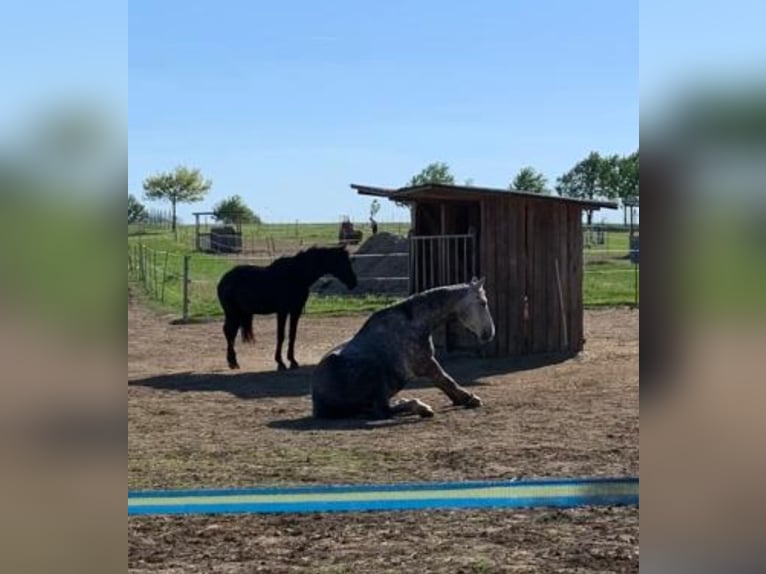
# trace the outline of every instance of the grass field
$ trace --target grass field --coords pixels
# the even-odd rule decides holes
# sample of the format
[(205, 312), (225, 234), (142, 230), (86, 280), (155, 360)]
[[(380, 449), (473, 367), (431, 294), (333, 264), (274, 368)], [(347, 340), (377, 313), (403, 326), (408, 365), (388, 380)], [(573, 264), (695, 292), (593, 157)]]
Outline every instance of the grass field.
[[(136, 259), (139, 243), (149, 248), (144, 273), (148, 290), (148, 299), (161, 310), (180, 313), (182, 308), (182, 281), (183, 255), (190, 255), (189, 316), (193, 318), (216, 317), (222, 314), (214, 291), (217, 281), (226, 270), (240, 261), (237, 257), (208, 255), (194, 252), (194, 226), (181, 226), (175, 235), (168, 230), (150, 231), (128, 235), (128, 248)], [(586, 307), (633, 305), (637, 300), (638, 277), (633, 266), (627, 258), (629, 241), (627, 231), (609, 231), (602, 245), (585, 246), (584, 299)], [(266, 258), (292, 253), (313, 244), (331, 244), (337, 241), (337, 223), (306, 223), (302, 224), (267, 224), (243, 226), (243, 241), (253, 257), (264, 257), (262, 264), (269, 262)], [(312, 294), (307, 304), (306, 312), (310, 314), (338, 314), (375, 311), (396, 301), (395, 297), (384, 295), (346, 296), (319, 296)], [(405, 233), (408, 227), (405, 223), (380, 224), (379, 230), (394, 233)], [(368, 226), (360, 226), (366, 236), (371, 232)], [(134, 279), (141, 270), (133, 269), (131, 275)]]
[[(294, 224), (280, 223), (278, 224), (242, 224), (242, 239), (244, 252), (257, 254), (269, 252), (269, 242), (273, 242), (277, 253), (291, 253), (300, 248), (318, 244), (337, 244), (338, 223), (302, 223)], [(178, 228), (177, 237), (167, 229), (153, 230), (149, 228), (143, 230), (134, 226), (129, 228), (129, 240), (140, 240), (154, 248), (179, 252), (194, 253), (194, 225), (185, 225)], [(401, 235), (405, 235), (410, 227), (408, 222), (381, 222), (377, 231)], [(363, 232), (363, 240), (369, 237), (371, 233), (370, 225), (356, 225), (356, 229)]]

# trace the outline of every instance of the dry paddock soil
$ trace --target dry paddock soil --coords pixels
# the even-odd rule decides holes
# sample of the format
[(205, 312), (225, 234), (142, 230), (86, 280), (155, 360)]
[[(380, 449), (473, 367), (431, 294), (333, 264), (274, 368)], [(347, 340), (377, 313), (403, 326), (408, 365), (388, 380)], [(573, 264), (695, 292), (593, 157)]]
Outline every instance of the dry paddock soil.
[[(284, 373), (274, 371), (274, 317), (256, 317), (254, 347), (238, 344), (241, 372), (227, 370), (220, 323), (175, 326), (131, 298), (128, 311), (129, 489), (189, 488), (318, 483), (342, 483), (575, 476), (637, 475), (639, 462), (638, 371), (639, 312), (624, 309), (586, 311), (586, 350), (576, 358), (558, 362), (460, 358), (444, 361), (445, 368), (486, 402), (483, 409), (455, 409), (439, 391), (422, 382), (402, 393), (428, 402), (437, 412), (433, 419), (406, 418), (374, 424), (356, 420), (319, 424), (310, 418), (310, 370), (326, 350), (356, 331), (364, 316), (302, 318), (296, 355), (305, 367)], [(411, 572), (638, 572), (638, 508), (617, 507), (567, 510), (476, 510), (341, 514), (136, 517), (128, 518), (129, 568), (131, 572), (191, 573), (298, 572), (326, 573)]]

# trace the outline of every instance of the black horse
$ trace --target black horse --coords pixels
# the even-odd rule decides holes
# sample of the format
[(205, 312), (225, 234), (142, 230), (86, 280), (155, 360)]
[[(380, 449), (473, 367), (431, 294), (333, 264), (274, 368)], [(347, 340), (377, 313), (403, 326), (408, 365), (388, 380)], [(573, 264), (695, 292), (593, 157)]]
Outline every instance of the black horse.
[(231, 369), (239, 369), (234, 347), (237, 331), (241, 329), (242, 339), (247, 342), (253, 342), (253, 315), (277, 314), (277, 342), (275, 356), (279, 371), (286, 369), (281, 355), (286, 319), (290, 317), (289, 343), (287, 356), (291, 369), (299, 366), (294, 356), (294, 347), (298, 322), (308, 297), (310, 286), (325, 274), (333, 275), (351, 290), (357, 285), (357, 279), (352, 267), (348, 252), (342, 247), (312, 247), (293, 256), (279, 258), (267, 267), (248, 265), (236, 266), (223, 275), (217, 286), (218, 297), (225, 315), (223, 330), (227, 341), (227, 361)]

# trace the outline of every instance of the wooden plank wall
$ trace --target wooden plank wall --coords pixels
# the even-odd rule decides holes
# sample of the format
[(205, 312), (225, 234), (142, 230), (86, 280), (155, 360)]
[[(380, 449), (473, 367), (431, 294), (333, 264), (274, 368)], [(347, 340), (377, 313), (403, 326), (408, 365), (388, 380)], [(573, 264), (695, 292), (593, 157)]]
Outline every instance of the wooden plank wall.
[[(510, 201), (493, 198), (483, 200), (481, 206), (482, 226), (479, 245), (481, 270), (486, 279), (485, 287), (497, 331), (495, 341), (485, 348), (487, 354), (506, 356), (519, 356), (534, 353), (578, 352), (582, 350), (583, 330), (582, 276), (583, 266), (581, 213), (579, 207), (562, 204), (554, 204), (533, 199), (514, 199)], [(566, 322), (565, 333), (555, 265), (557, 260)], [(527, 299), (528, 317), (525, 313), (525, 295)]]
[(528, 303), (524, 303), (527, 298), (527, 283), (529, 259), (527, 251), (527, 234), (529, 202), (525, 200), (521, 203), (518, 215), (518, 227), (516, 231), (516, 239), (518, 263), (517, 283), (518, 287), (518, 300), (519, 309), (517, 342), (513, 350), (515, 355), (527, 355), (530, 347), (530, 323), (528, 319)]
[(558, 233), (557, 223), (558, 205), (548, 203), (546, 207), (546, 218), (547, 230), (544, 236), (545, 247), (543, 259), (541, 263), (544, 267), (545, 297), (544, 301), (545, 309), (545, 352), (557, 352), (557, 344), (561, 328), (555, 268), (555, 260), (558, 255)]
[(551, 208), (551, 225), (548, 262), (546, 262), (549, 274), (548, 289), (548, 321), (550, 332), (547, 336), (548, 348), (549, 352), (563, 352), (563, 338), (562, 317), (556, 269), (556, 262), (558, 261), (560, 273), (561, 259), (560, 241), (562, 234), (562, 210), (558, 204), (553, 204)]
[(505, 240), (504, 244), (505, 266), (503, 278), (507, 293), (504, 330), (506, 343), (504, 347), (504, 354), (513, 355), (519, 355), (519, 336), (521, 327), (520, 318), (520, 308), (523, 295), (523, 287), (519, 282), (519, 256), (520, 250), (518, 231), (519, 227), (523, 226), (524, 206), (523, 202), (513, 202), (505, 201), (503, 210), (505, 219), (504, 232)]
[(526, 223), (525, 218), (526, 201), (493, 199), (483, 202), (482, 215), (481, 256), (483, 274), (486, 278), (486, 289), (491, 311), (496, 327), (496, 337), (489, 350), (493, 354), (504, 356), (524, 354), (523, 298), (526, 291), (526, 256), (524, 252)]
[[(482, 218), (482, 228), (480, 240), (481, 275), (485, 277), (485, 290), (490, 308), (497, 326), (498, 315), (495, 315), (499, 312), (497, 294), (498, 279), (496, 269), (496, 254), (498, 219), (496, 211), (498, 200), (486, 198), (482, 202), (481, 208)], [(497, 337), (484, 347), (485, 352), (491, 355), (502, 354)]]
[(540, 206), (539, 202), (530, 201), (531, 203), (529, 214), (532, 223), (529, 232), (529, 243), (531, 286), (528, 292), (530, 303), (530, 315), (532, 339), (531, 344), (532, 353), (542, 353), (546, 352), (545, 341), (546, 311), (545, 306), (545, 270), (544, 259), (546, 254), (544, 245), (546, 228), (545, 221), (546, 211)]
[(582, 322), (582, 312), (577, 306), (577, 295), (576, 291), (581, 287), (577, 280), (577, 262), (576, 255), (578, 251), (576, 239), (581, 230), (579, 223), (581, 216), (581, 212), (579, 208), (572, 206), (567, 210), (567, 239), (566, 243), (567, 255), (567, 260), (565, 273), (568, 286), (566, 293), (565, 301), (568, 309), (569, 329), (569, 351), (578, 352), (578, 329), (577, 325)]
[[(569, 303), (569, 290), (571, 283), (569, 279), (569, 251), (568, 247), (569, 241), (569, 205), (557, 206), (558, 247), (557, 253), (559, 278), (561, 282), (561, 294), (564, 305), (562, 310), (558, 290), (556, 292), (556, 306), (559, 316), (559, 327), (558, 348), (563, 352), (570, 352), (572, 343), (572, 307)], [(563, 323), (566, 322), (566, 331)]]
[(571, 290), (574, 299), (573, 308), (574, 317), (572, 330), (574, 345), (573, 351), (578, 352), (582, 350), (584, 341), (583, 314), (583, 269), (584, 271), (583, 250), (582, 215), (579, 208), (573, 208), (573, 217), (571, 220), (570, 235), (573, 247), (570, 253), (570, 259), (573, 271), (570, 278), (573, 283)]

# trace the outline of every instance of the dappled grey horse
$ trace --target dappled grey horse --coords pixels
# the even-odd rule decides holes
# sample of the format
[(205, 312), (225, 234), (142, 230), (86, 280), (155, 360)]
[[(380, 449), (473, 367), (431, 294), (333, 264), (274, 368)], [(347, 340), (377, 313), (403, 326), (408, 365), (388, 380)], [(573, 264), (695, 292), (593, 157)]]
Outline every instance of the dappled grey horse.
[(482, 404), (481, 399), (460, 386), (441, 366), (435, 358), (432, 337), (433, 330), (453, 317), (477, 336), (481, 342), (488, 342), (494, 337), (495, 329), (483, 287), (484, 279), (474, 279), (469, 283), (439, 287), (416, 294), (399, 303), (372, 314), (354, 337), (333, 349), (324, 356), (315, 370), (312, 382), (313, 415), (318, 418), (345, 418), (363, 415), (373, 418), (387, 418), (399, 414), (417, 414), (423, 417), (434, 416), (431, 407), (416, 399), (403, 400), (392, 405), (390, 401), (409, 381), (418, 378), (428, 378), (457, 405), (476, 407)]

